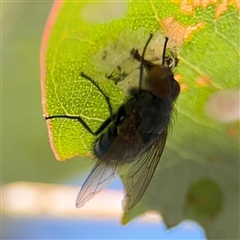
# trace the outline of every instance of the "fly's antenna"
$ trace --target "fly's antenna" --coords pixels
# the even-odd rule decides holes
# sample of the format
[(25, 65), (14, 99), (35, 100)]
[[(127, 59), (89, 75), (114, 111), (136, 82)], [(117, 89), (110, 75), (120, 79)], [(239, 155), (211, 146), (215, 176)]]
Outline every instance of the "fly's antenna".
[(162, 55), (162, 63), (163, 67), (165, 63), (165, 57), (167, 45), (168, 39), (168, 37), (165, 37), (165, 41)]
[(144, 47), (142, 54), (140, 66), (140, 70), (139, 81), (139, 88), (140, 90), (142, 85), (143, 71), (143, 63), (145, 54), (147, 47), (153, 36), (153, 35), (151, 32), (150, 35)]

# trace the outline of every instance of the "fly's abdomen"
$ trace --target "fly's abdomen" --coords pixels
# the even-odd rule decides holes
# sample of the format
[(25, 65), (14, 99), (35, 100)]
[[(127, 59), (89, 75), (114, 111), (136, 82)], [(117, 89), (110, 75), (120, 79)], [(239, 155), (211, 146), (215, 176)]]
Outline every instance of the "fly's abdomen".
[(118, 162), (118, 163), (131, 161), (138, 156), (141, 150), (142, 144), (142, 139), (141, 135), (137, 129), (141, 119), (140, 120), (139, 109), (132, 108), (128, 115), (123, 107), (124, 111), (118, 112), (116, 119), (116, 123), (109, 127), (107, 131), (101, 135), (95, 145), (94, 151), (97, 158), (101, 161), (109, 163), (113, 163)]
[(101, 135), (100, 137), (96, 142), (94, 148), (94, 154), (97, 158), (101, 160), (109, 149), (114, 140), (117, 136), (117, 135), (116, 131), (115, 126), (112, 126), (108, 128), (106, 132)]

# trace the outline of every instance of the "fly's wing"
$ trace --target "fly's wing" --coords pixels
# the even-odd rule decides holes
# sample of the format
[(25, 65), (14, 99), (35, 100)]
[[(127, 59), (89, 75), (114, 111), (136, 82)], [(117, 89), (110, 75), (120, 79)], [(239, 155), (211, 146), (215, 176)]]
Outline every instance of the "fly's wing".
[(97, 162), (93, 168), (91, 172), (85, 181), (81, 189), (78, 194), (76, 201), (76, 207), (79, 208), (85, 205), (86, 202), (93, 198), (93, 197), (107, 186), (115, 176), (115, 170), (116, 166), (112, 164), (110, 165), (107, 163)]
[(125, 195), (123, 202), (123, 207), (125, 211), (129, 210), (138, 203), (148, 186), (152, 178), (160, 159), (165, 146), (167, 135), (167, 127), (161, 134), (156, 141), (140, 158), (135, 160), (128, 171), (126, 180), (124, 181)]

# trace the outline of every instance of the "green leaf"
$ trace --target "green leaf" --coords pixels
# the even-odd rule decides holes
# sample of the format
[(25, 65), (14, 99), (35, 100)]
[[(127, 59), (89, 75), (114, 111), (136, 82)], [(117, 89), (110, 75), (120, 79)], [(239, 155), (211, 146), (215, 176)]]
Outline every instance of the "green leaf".
[[(192, 219), (198, 221), (205, 229), (208, 237), (216, 239), (229, 239), (238, 238), (239, 207), (239, 22), (237, 4), (219, 3), (205, 4), (197, 3), (192, 5), (177, 1), (143, 1), (109, 2), (80, 2), (76, 3), (66, 2), (60, 6), (55, 2), (51, 16), (57, 16), (52, 29), (48, 23), (46, 33), (50, 31), (50, 36), (45, 38), (46, 48), (43, 48), (46, 65), (42, 68), (47, 71), (42, 80), (44, 114), (48, 116), (63, 114), (81, 116), (94, 132), (110, 115), (106, 101), (96, 88), (88, 81), (78, 75), (81, 71), (93, 78), (110, 98), (114, 113), (128, 96), (127, 89), (138, 82), (138, 64), (130, 58), (131, 48), (142, 49), (150, 33), (154, 31), (154, 38), (149, 47), (148, 60), (160, 55), (163, 39), (162, 31), (170, 37), (169, 48), (178, 53), (179, 63), (174, 75), (181, 85), (181, 92), (176, 107), (177, 111), (162, 158), (152, 181), (143, 198), (138, 205), (128, 212), (124, 213), (122, 222), (127, 223), (133, 218), (146, 211), (153, 210), (161, 213), (167, 226), (172, 227), (184, 219)], [(55, 156), (61, 161), (77, 155), (87, 155), (92, 152), (92, 145), (96, 138), (87, 132), (78, 121), (66, 119), (53, 119), (47, 121), (49, 129), (50, 139)]]

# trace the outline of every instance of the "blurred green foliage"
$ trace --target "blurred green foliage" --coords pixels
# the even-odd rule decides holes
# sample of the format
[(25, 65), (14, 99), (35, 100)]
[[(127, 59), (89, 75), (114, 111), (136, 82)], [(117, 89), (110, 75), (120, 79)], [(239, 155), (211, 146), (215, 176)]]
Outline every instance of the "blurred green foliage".
[(80, 171), (85, 166), (90, 165), (89, 161), (80, 160), (76, 158), (68, 162), (61, 162), (56, 161), (50, 148), (45, 121), (42, 116), (40, 80), (40, 65), (39, 56), (42, 36), (44, 29), (52, 4), (49, 0), (48, 2), (6, 2), (2, 3), (2, 145), (2, 165), (2, 183), (17, 181), (55, 182)]

